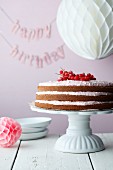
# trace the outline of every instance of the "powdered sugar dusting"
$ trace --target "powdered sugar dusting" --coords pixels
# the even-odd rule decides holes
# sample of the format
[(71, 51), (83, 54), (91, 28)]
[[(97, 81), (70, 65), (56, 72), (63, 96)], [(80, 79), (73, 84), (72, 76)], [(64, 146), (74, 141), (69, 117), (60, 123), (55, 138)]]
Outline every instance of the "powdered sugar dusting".
[(104, 102), (92, 101), (81, 102), (80, 100), (80, 102), (76, 101), (78, 102), (64, 101), (54, 101), (40, 100), (36, 100), (35, 102), (47, 104), (60, 105), (73, 105), (82, 106), (91, 105), (100, 104), (109, 103), (113, 103), (113, 101), (108, 102)]
[(57, 82), (59, 81), (53, 81), (52, 83), (52, 81), (41, 83), (39, 83), (39, 86), (113, 86), (113, 82), (101, 81), (94, 80), (88, 81), (80, 81), (66, 80), (67, 81), (63, 81)]
[(37, 95), (43, 95), (47, 94), (50, 95), (48, 94), (53, 95), (74, 95), (79, 96), (77, 95), (84, 96), (94, 96), (107, 95), (105, 96), (109, 95), (112, 95), (112, 93), (100, 92), (66, 92), (52, 91), (43, 91), (41, 92), (36, 92)]

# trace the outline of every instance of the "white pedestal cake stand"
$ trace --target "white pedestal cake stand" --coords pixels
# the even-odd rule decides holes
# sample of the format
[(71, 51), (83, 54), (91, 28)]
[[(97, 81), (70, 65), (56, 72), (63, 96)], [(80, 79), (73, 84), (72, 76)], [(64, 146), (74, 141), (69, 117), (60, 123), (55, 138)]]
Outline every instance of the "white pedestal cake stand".
[(69, 125), (66, 131), (66, 134), (60, 137), (57, 141), (55, 145), (55, 149), (59, 151), (65, 152), (76, 153), (88, 153), (100, 151), (104, 149), (105, 148), (103, 143), (101, 139), (97, 136), (93, 134), (92, 135), (92, 131), (90, 127), (90, 116), (94, 114), (109, 114), (113, 112), (113, 109), (105, 110), (96, 110), (78, 111), (70, 111), (60, 110), (62, 111), (56, 110), (48, 110), (39, 108), (34, 105), (34, 103), (33, 102), (30, 106), (32, 111), (42, 112), (54, 114), (64, 114), (68, 116)]

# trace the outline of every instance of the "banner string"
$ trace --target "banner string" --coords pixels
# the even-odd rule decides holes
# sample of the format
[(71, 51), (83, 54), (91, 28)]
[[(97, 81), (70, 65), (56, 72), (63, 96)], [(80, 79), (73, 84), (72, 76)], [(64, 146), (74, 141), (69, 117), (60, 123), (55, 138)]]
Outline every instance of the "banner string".
[(8, 15), (4, 9), (0, 6), (0, 9), (3, 13), (10, 21), (11, 22), (14, 24), (14, 20)]
[(12, 49), (13, 46), (8, 40), (2, 33), (0, 30), (0, 35), (7, 44), (7, 46), (8, 44), (10, 48), (11, 47)]
[[(0, 5), (0, 9), (5, 16), (9, 19), (12, 24), (16, 23), (15, 22), (8, 14)], [(56, 21), (56, 18), (55, 18), (48, 24), (52, 24), (51, 25)]]

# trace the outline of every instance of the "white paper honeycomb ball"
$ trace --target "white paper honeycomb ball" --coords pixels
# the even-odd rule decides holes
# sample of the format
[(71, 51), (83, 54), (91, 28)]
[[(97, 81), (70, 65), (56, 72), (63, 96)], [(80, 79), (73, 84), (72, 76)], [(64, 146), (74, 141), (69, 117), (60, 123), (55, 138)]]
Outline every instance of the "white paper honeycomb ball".
[(108, 56), (113, 53), (113, 0), (62, 0), (58, 10), (57, 18), (57, 22), (58, 30), (62, 38), (68, 47), (74, 52), (78, 55), (88, 59), (92, 59), (92, 60), (104, 58)]

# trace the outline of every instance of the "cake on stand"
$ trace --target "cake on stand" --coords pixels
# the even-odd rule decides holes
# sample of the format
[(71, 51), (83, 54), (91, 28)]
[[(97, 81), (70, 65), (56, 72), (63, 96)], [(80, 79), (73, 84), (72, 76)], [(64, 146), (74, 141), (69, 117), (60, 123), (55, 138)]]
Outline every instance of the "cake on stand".
[(105, 149), (104, 145), (101, 139), (96, 135), (92, 134), (92, 130), (90, 127), (90, 116), (96, 114), (109, 114), (113, 112), (113, 109), (103, 110), (95, 110), (77, 111), (70, 111), (60, 110), (62, 111), (57, 110), (43, 109), (36, 107), (34, 103), (31, 103), (30, 106), (32, 111), (43, 112), (53, 114), (64, 114), (68, 116), (69, 125), (66, 131), (66, 134), (65, 134), (58, 139), (55, 145), (55, 149), (59, 151), (73, 153), (88, 153), (100, 151)]

